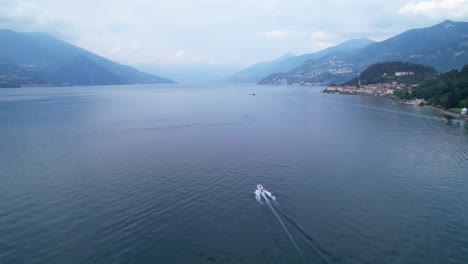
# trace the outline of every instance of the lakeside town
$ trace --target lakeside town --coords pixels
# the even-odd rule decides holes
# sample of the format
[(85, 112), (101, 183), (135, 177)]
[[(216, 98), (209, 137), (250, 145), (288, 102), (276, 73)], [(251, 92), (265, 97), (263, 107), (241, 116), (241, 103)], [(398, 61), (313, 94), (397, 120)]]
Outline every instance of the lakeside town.
[[(418, 86), (418, 84), (411, 84), (399, 83), (395, 81), (390, 83), (378, 83), (362, 85), (360, 81), (357, 85), (336, 85), (328, 86), (324, 92), (329, 93), (351, 94), (355, 94), (375, 96), (385, 96), (390, 97), (395, 100), (401, 103), (411, 105), (421, 105), (425, 104), (425, 99), (418, 99), (408, 100), (399, 98), (394, 95), (397, 93), (403, 94), (406, 93), (411, 94), (414, 88)], [(395, 76), (409, 76), (414, 74), (414, 72), (395, 72)]]
[[(335, 85), (329, 86), (322, 92), (329, 93), (350, 94), (374, 96), (383, 96), (388, 97), (397, 102), (403, 104), (417, 106), (422, 106), (426, 104), (426, 100), (417, 98), (411, 99), (403, 99), (395, 94), (411, 94), (416, 87), (418, 87), (418, 84), (408, 84), (395, 82), (387, 83), (379, 83), (363, 85), (359, 80), (358, 85)], [(440, 108), (436, 109), (441, 110), (448, 114), (457, 114), (464, 117), (468, 116), (468, 109), (465, 107), (458, 109), (449, 109), (448, 111)], [(396, 72), (394, 76), (406, 76), (413, 75), (413, 72)]]

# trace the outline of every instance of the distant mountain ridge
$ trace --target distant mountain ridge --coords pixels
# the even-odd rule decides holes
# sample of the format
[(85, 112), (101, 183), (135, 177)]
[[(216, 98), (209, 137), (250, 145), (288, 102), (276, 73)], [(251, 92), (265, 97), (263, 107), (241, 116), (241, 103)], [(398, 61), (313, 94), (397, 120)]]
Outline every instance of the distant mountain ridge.
[(145, 73), (131, 67), (117, 63), (43, 33), (21, 33), (4, 29), (0, 29), (0, 87), (15, 87), (33, 85), (99, 85), (122, 84), (167, 83), (174, 83), (169, 79)]
[(384, 41), (371, 44), (363, 48), (349, 51), (344, 51), (334, 52), (317, 59), (308, 61), (302, 65), (292, 70), (285, 73), (273, 74), (261, 80), (258, 84), (308, 85), (342, 83), (351, 79), (356, 76), (366, 68), (374, 63), (381, 62), (401, 61), (421, 64), (431, 66), (440, 72), (444, 72), (454, 69), (460, 69), (468, 60), (468, 22), (455, 22), (447, 20), (439, 24), (425, 28), (409, 30)]
[(257, 83), (265, 77), (273, 73), (286, 72), (291, 70), (303, 64), (308, 60), (319, 58), (333, 52), (351, 50), (364, 47), (375, 42), (374, 41), (366, 38), (359, 39), (352, 39), (332, 47), (330, 47), (315, 53), (311, 53), (300, 55), (287, 54), (277, 59), (267, 62), (258, 63), (247, 68), (235, 74), (228, 79), (230, 82), (245, 83)]

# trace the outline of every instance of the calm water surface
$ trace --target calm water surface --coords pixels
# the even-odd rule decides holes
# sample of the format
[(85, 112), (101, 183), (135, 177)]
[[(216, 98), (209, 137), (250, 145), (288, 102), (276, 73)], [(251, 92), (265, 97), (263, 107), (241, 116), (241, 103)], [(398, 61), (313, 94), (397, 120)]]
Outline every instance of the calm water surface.
[[(322, 88), (300, 87), (234, 86), (132, 86), (0, 89), (0, 263), (370, 263), (468, 263), (468, 122), (449, 118), (428, 108), (398, 105), (384, 98), (320, 94)], [(270, 208), (255, 201), (253, 192), (259, 182), (279, 198), (275, 207), (304, 256), (295, 248)]]

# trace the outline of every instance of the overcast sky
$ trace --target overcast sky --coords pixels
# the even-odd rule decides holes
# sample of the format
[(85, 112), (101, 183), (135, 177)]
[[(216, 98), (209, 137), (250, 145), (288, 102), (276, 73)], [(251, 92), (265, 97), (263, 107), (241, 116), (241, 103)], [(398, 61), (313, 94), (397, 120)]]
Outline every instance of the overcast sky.
[(289, 52), (299, 54), (317, 51), (352, 38), (368, 37), (375, 40), (382, 40), (408, 29), (429, 26), (450, 19), (456, 21), (468, 21), (468, 0), (397, 0), (387, 1), (361, 0), (357, 1), (341, 0), (225, 0), (82, 0), (78, 1), (56, 0), (0, 0), (0, 27), (21, 31), (39, 31), (51, 33), (60, 38), (96, 53), (119, 62), (134, 65), (219, 65), (241, 67), (260, 61), (270, 60)]

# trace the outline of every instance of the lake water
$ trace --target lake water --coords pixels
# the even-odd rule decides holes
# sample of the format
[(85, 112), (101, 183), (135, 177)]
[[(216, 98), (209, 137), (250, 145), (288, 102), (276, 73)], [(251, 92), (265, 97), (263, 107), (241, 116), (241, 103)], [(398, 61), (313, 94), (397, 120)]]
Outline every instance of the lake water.
[[(146, 85), (129, 86), (0, 89), (0, 263), (370, 263), (468, 263), (468, 124), (464, 121), (450, 118), (429, 108), (399, 105), (385, 98), (321, 94), (321, 87), (221, 86)], [(286, 230), (269, 206), (256, 203), (254, 193), (257, 183), (261, 183), (278, 198), (272, 207), (284, 223)]]

